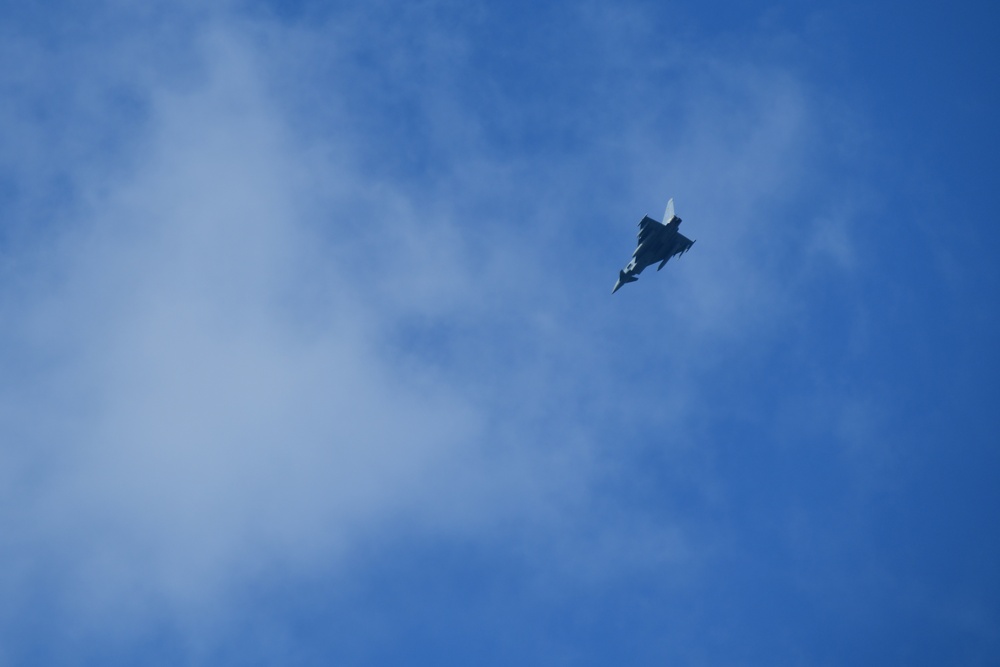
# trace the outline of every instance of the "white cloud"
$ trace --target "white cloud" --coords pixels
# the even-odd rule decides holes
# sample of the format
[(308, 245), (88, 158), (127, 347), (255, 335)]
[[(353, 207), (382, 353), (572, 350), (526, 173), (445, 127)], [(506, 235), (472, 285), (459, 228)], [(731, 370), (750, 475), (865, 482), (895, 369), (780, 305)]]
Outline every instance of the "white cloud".
[(213, 68), (205, 87), (189, 92), (154, 91), (152, 135), (137, 171), (108, 188), (81, 178), (92, 197), (62, 248), (43, 262), (60, 277), (60, 287), (30, 286), (38, 303), (16, 306), (12, 314), (33, 325), (28, 347), (49, 366), (23, 370), (20, 380), (32, 388), (7, 415), (20, 441), (6, 451), (38, 476), (9, 513), (22, 518), (30, 540), (59, 551), (84, 588), (119, 599), (140, 583), (169, 598), (200, 596), (220, 586), (238, 563), (291, 559), (312, 562), (342, 548), (355, 526), (400, 510), (422, 495), (444, 493), (432, 469), (471, 443), (479, 429), (476, 411), (460, 394), (419, 376), (405, 376), (377, 354), (379, 314), (365, 307), (339, 267), (310, 251), (297, 184), (302, 168), (284, 138), (281, 123), (260, 92), (247, 47), (228, 37), (214, 34), (206, 48)]
[[(524, 533), (543, 534), (553, 552), (576, 555), (581, 577), (614, 565), (669, 561), (691, 552), (681, 529), (598, 498), (591, 485), (610, 456), (627, 458), (635, 442), (602, 443), (591, 427), (633, 416), (684, 441), (683, 424), (699, 363), (675, 357), (715, 350), (710, 343), (758, 327), (782, 308), (781, 256), (788, 246), (755, 248), (761, 238), (781, 239), (785, 228), (768, 218), (767, 195), (795, 180), (811, 109), (805, 92), (781, 74), (747, 70), (692, 92), (679, 147), (655, 132), (648, 117), (631, 144), (629, 191), (677, 193), (679, 214), (691, 211), (700, 244), (675, 272), (676, 298), (651, 318), (651, 326), (673, 324), (668, 346), (622, 339), (623, 302), (583, 303), (574, 280), (605, 270), (575, 268), (610, 254), (581, 240), (595, 227), (567, 228), (582, 211), (546, 190), (560, 183), (579, 190), (580, 165), (554, 160), (527, 174), (515, 158), (491, 155), (452, 168), (426, 196), (360, 166), (365, 147), (336, 106), (338, 81), (332, 81), (330, 133), (296, 132), (272, 92), (302, 92), (298, 86), (270, 78), (270, 35), (223, 29), (205, 32), (187, 77), (135, 74), (149, 114), (135, 142), (100, 167), (72, 172), (80, 198), (65, 219), (59, 242), (17, 273), (21, 294), (3, 293), (4, 311), (20, 328), (9, 336), (25, 360), (0, 388), (3, 473), (10, 484), (1, 511), (16, 529), (3, 538), (16, 554), (4, 584), (12, 599), (31, 594), (17, 582), (55, 570), (71, 604), (103, 609), (95, 623), (165, 602), (186, 611), (207, 604), (230, 583), (283, 566), (292, 572), (334, 569), (359, 538), (401, 521), (443, 532), (489, 532), (513, 517)], [(503, 215), (490, 209), (491, 186), (462, 192), (482, 180), (538, 203), (536, 216), (505, 230)], [(643, 375), (646, 362), (663, 362), (669, 382)], [(606, 296), (623, 257), (615, 256), (599, 292)], [(733, 96), (749, 106), (719, 113), (715, 107)], [(610, 404), (626, 388), (632, 401)], [(588, 160), (607, 158), (600, 143)], [(495, 217), (469, 221), (469, 210)], [(459, 104), (439, 103), (460, 116)], [(575, 548), (590, 538), (594, 550)]]
[[(476, 378), (476, 369), (443, 369), (410, 355), (401, 360), (393, 334), (402, 323), (464, 312), (474, 320), (487, 277), (473, 278), (464, 235), (445, 212), (423, 219), (403, 198), (300, 150), (262, 88), (255, 54), (243, 39), (223, 31), (208, 33), (202, 46), (209, 70), (200, 86), (179, 90), (151, 85), (149, 129), (131, 174), (75, 174), (85, 198), (58, 244), (36, 261), (37, 281), (23, 284), (24, 294), (5, 294), (8, 313), (22, 323), (21, 348), (33, 359), (4, 388), (7, 473), (14, 482), (3, 511), (17, 529), (5, 536), (8, 544), (38, 557), (28, 573), (56, 568), (69, 605), (97, 610), (93, 623), (165, 604), (190, 612), (248, 575), (267, 573), (278, 563), (298, 571), (332, 568), (360, 536), (400, 520), (475, 532), (515, 514), (529, 525), (558, 516), (560, 505), (583, 491), (593, 463), (574, 435), (541, 446), (523, 429), (564, 419), (524, 405), (543, 390), (550, 368), (530, 378), (522, 358), (503, 372), (492, 357), (482, 369), (501, 376)], [(358, 230), (358, 200), (392, 216), (391, 223)], [(34, 578), (8, 569), (10, 601), (31, 594), (16, 583)], [(309, 190), (328, 178), (337, 195)], [(498, 263), (489, 253), (476, 261)]]

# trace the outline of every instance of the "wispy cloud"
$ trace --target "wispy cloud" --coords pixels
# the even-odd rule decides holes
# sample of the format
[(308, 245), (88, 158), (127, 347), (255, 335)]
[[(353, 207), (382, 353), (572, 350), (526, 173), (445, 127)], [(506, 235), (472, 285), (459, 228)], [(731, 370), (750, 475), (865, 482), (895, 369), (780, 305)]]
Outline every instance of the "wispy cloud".
[[(680, 520), (645, 518), (644, 508), (616, 504), (599, 489), (642, 454), (625, 419), (641, 417), (684, 444), (698, 373), (729, 354), (714, 343), (748, 331), (762, 332), (797, 294), (784, 278), (797, 250), (818, 245), (848, 269), (852, 255), (845, 236), (812, 236), (775, 218), (777, 192), (796, 187), (817, 113), (807, 91), (785, 72), (699, 63), (689, 76), (708, 80), (685, 89), (670, 132), (648, 111), (622, 124), (591, 145), (528, 161), (494, 141), (506, 131), (485, 117), (454, 81), (433, 77), (433, 93), (413, 108), (436, 125), (378, 137), (378, 130), (413, 121), (405, 113), (365, 123), (354, 86), (372, 71), (378, 88), (397, 86), (414, 96), (406, 50), (385, 67), (353, 62), (343, 41), (333, 45), (327, 80), (317, 63), (323, 30), (265, 27), (243, 18), (194, 24), (180, 71), (138, 67), (123, 77), (134, 105), (96, 126), (111, 138), (128, 125), (127, 139), (90, 159), (70, 159), (66, 175), (73, 189), (54, 232), (26, 237), (6, 274), (12, 278), (2, 295), (7, 324), (2, 403), (4, 497), (7, 600), (27, 604), (37, 580), (53, 577), (55, 606), (100, 609), (97, 627), (125, 612), (150, 613), (162, 605), (187, 611), (219, 602), (230, 585), (254, 576), (334, 570), (359, 539), (399, 526), (454, 535), (529, 534), (563, 557), (574, 553), (580, 577), (602, 577), (609, 567), (683, 560), (692, 549)], [(630, 225), (606, 222), (673, 194), (703, 252), (699, 262), (682, 260), (671, 275), (677, 288), (650, 318), (670, 342), (631, 337), (637, 294), (607, 301), (615, 270), (627, 259)], [(424, 142), (457, 128), (440, 161), (407, 181), (399, 164), (381, 168), (377, 161), (397, 148), (419, 155)], [(14, 171), (26, 184), (42, 180), (54, 169), (42, 152)], [(612, 172), (616, 204), (599, 204), (586, 188)], [(24, 83), (30, 95), (57, 73), (50, 62)], [(53, 124), (42, 118), (11, 120), (40, 138)], [(466, 49), (460, 37), (450, 36), (441, 49)], [(84, 97), (106, 86), (101, 81), (79, 87)], [(304, 40), (291, 48), (288, 29)]]

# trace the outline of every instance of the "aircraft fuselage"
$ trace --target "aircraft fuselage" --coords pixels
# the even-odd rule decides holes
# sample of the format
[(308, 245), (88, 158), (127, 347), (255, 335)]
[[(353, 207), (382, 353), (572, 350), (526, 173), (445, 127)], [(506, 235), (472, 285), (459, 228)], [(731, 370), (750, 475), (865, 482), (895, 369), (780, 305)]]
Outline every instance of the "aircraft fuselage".
[(680, 218), (674, 215), (673, 201), (671, 198), (667, 204), (662, 223), (646, 216), (640, 221), (637, 246), (628, 265), (619, 272), (619, 277), (612, 291), (614, 294), (622, 285), (638, 280), (637, 276), (649, 265), (659, 262), (657, 270), (662, 269), (671, 257), (684, 254), (695, 242), (679, 233)]

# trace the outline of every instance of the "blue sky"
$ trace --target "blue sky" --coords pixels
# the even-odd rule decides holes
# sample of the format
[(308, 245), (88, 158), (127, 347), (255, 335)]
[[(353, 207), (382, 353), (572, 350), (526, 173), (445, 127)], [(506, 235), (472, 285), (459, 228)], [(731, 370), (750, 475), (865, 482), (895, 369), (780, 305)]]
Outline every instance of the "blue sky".
[[(414, 2), (105, 2), (0, 3), (0, 505), (0, 665), (216, 665), (995, 664), (1000, 658), (998, 338), (998, 53), (995, 12), (984, 4), (897, 3)], [(658, 217), (670, 196), (695, 247), (685, 257), (609, 295), (643, 214)]]

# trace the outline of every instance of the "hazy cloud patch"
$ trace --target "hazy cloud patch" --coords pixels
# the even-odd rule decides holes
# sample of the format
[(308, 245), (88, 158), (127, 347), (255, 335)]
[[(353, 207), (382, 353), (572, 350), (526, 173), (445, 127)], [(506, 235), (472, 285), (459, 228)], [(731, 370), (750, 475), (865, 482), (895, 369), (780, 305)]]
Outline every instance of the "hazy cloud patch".
[[(28, 583), (59, 571), (51, 597), (73, 609), (101, 609), (107, 617), (223, 604), (227, 587), (255, 577), (338, 571), (358, 541), (401, 526), (430, 535), (525, 540), (532, 555), (584, 579), (599, 581), (617, 570), (680, 564), (697, 552), (680, 519), (615, 503), (609, 495), (649, 444), (635, 441), (636, 423), (671, 436), (664, 448), (685, 451), (702, 371), (733, 354), (715, 344), (746, 334), (764, 335), (797, 295), (783, 273), (809, 234), (772, 215), (776, 190), (794, 186), (816, 110), (806, 91), (784, 73), (752, 68), (721, 72), (685, 99), (681, 131), (658, 132), (649, 119), (622, 128), (622, 138), (530, 163), (489, 143), (445, 76), (425, 112), (439, 121), (431, 135), (455, 124), (483, 155), (465, 164), (468, 147), (456, 141), (426, 191), (370, 163), (398, 145), (373, 137), (341, 103), (361, 70), (335, 48), (328, 82), (304, 65), (302, 81), (277, 81), (269, 51), (288, 37), (238, 22), (197, 31), (195, 65), (178, 78), (141, 69), (129, 76), (144, 104), (137, 137), (92, 170), (73, 164), (74, 199), (51, 246), (10, 270), (20, 281), (1, 295), (13, 353), (2, 362), (18, 371), (0, 384), (1, 479), (11, 482), (2, 512), (15, 529), (2, 538), (14, 554), (2, 584), (15, 600), (28, 595)], [(624, 315), (637, 292), (606, 302), (616, 270), (627, 261), (632, 224), (607, 222), (618, 206), (588, 211), (573, 199), (611, 154), (628, 157), (617, 202), (656, 201), (655, 217), (670, 194), (700, 243), (687, 258), (671, 264), (672, 293), (656, 302), (648, 323)], [(294, 124), (296, 102), (273, 97), (276, 91), (330, 104), (330, 118), (304, 130)], [(813, 242), (842, 269), (850, 243), (842, 236)], [(622, 257), (592, 238), (627, 236)], [(655, 338), (627, 335), (643, 325), (666, 332)], [(655, 361), (667, 378), (643, 373)], [(323, 41), (319, 30), (299, 55)], [(334, 92), (304, 95), (322, 83)], [(43, 121), (18, 121), (42, 133)]]

